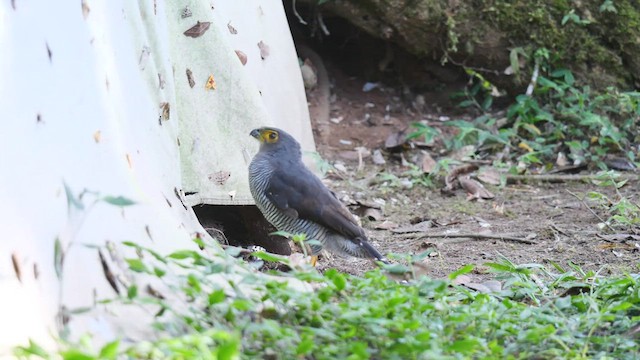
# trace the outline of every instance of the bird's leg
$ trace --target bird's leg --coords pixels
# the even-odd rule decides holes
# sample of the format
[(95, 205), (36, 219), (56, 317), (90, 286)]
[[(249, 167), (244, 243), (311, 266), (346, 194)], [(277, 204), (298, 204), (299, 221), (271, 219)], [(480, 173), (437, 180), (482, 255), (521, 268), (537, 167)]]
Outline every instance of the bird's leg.
[(316, 255), (312, 255), (311, 258), (311, 265), (314, 267), (316, 267), (317, 262), (318, 258), (318, 256)]

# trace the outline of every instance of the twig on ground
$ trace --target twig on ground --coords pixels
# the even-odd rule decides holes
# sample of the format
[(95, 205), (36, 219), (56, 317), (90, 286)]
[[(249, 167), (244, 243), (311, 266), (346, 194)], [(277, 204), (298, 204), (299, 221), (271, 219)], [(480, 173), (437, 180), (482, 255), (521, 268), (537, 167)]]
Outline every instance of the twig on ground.
[(578, 195), (567, 189), (566, 190), (566, 191), (580, 201), (582, 204), (584, 206), (602, 223), (606, 225), (612, 232), (615, 232), (615, 229), (614, 229), (603, 219), (584, 201), (584, 198), (580, 198)]
[(483, 240), (487, 240), (491, 239), (498, 240), (509, 241), (533, 245), (538, 243), (531, 240), (515, 237), (497, 234), (492, 235), (490, 234), (482, 234), (462, 233), (460, 234), (406, 234), (400, 237), (407, 239), (410, 239), (414, 238), (418, 240), (429, 238), (466, 238)]
[[(552, 182), (555, 183), (567, 182), (580, 181), (595, 180), (600, 178), (600, 176), (595, 174), (579, 175), (518, 175), (506, 174), (505, 176), (508, 183), (512, 183), (520, 181)], [(636, 180), (640, 179), (638, 175), (622, 175), (616, 180)]]

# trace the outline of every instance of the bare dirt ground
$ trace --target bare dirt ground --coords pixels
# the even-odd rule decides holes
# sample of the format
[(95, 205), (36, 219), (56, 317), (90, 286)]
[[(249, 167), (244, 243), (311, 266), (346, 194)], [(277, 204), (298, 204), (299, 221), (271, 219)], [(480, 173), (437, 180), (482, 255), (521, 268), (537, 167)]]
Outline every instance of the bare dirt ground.
[[(463, 190), (458, 189), (453, 197), (440, 194), (441, 180), (432, 188), (409, 183), (410, 178), (400, 176), (409, 169), (407, 165), (419, 150), (410, 149), (403, 151), (404, 165), (399, 154), (389, 154), (384, 151), (384, 142), (390, 134), (409, 128), (411, 123), (423, 119), (437, 119), (443, 116), (461, 117), (447, 112), (456, 110), (428, 102), (423, 105), (425, 112), (405, 111), (412, 106), (394, 90), (382, 87), (369, 92), (362, 92), (363, 80), (343, 76), (338, 69), (329, 69), (333, 83), (329, 122), (313, 121), (317, 149), (324, 160), (338, 168), (328, 173), (326, 184), (359, 215), (372, 243), (384, 254), (418, 254), (431, 251), (416, 270), (433, 278), (443, 277), (467, 264), (477, 265), (471, 277), (485, 278), (492, 277), (484, 263), (500, 261), (502, 255), (516, 264), (535, 263), (549, 265), (552, 261), (567, 269), (570, 262), (584, 269), (607, 273), (638, 272), (640, 265), (640, 252), (636, 241), (608, 241), (600, 236), (612, 232), (601, 227), (599, 218), (577, 198), (594, 190), (614, 197), (614, 190), (579, 182), (548, 184), (536, 182), (486, 187), (495, 195), (495, 199), (470, 201)], [(321, 257), (318, 269), (334, 268), (353, 274), (360, 274), (376, 266), (365, 260)], [(530, 240), (531, 244), (493, 239), (453, 238), (449, 235), (478, 234), (513, 237)], [(364, 147), (369, 153), (382, 148), (386, 164), (376, 166), (369, 155), (359, 158), (356, 147)], [(621, 190), (622, 194), (637, 202), (639, 197), (638, 181), (630, 183)], [(308, 95), (312, 119), (320, 103), (317, 90), (312, 90)], [(358, 203), (380, 204), (379, 213), (370, 218), (361, 212), (369, 208)], [(600, 218), (608, 218), (605, 211), (590, 202), (590, 206)], [(422, 231), (411, 233), (396, 233), (412, 226), (422, 226)], [(437, 160), (444, 155), (438, 147), (427, 150)], [(387, 180), (375, 174), (391, 174), (399, 177), (400, 181)], [(434, 236), (425, 239), (422, 235)]]

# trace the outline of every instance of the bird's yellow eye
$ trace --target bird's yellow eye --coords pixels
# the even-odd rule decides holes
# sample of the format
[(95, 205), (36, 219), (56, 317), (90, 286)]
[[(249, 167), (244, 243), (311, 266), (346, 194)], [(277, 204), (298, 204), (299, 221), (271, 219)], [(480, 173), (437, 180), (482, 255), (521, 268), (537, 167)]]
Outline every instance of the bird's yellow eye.
[(270, 130), (265, 130), (263, 134), (262, 135), (263, 139), (268, 143), (273, 143), (277, 142), (278, 138), (278, 134), (276, 131)]

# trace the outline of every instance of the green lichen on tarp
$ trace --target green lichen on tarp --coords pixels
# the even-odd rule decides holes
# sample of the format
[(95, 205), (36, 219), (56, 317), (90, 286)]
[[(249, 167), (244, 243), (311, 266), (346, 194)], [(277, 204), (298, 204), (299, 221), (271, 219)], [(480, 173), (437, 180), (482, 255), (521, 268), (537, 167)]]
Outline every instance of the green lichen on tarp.
[[(257, 142), (249, 136), (250, 129), (270, 123), (258, 90), (249, 78), (235, 52), (224, 39), (211, 14), (212, 10), (208, 2), (194, 0), (189, 6), (191, 17), (182, 18), (183, 6), (168, 6), (167, 11), (171, 53), (175, 80), (176, 102), (175, 111), (180, 121), (179, 142), (181, 158), (183, 189), (184, 193), (197, 193), (197, 203), (232, 204), (247, 204), (254, 203), (248, 190), (247, 167), (251, 157), (257, 151)], [(197, 37), (188, 37), (183, 33), (198, 23), (211, 22), (207, 30)], [(215, 89), (207, 89), (206, 85), (210, 75), (215, 80)], [(187, 78), (187, 69), (192, 74), (193, 88)]]

